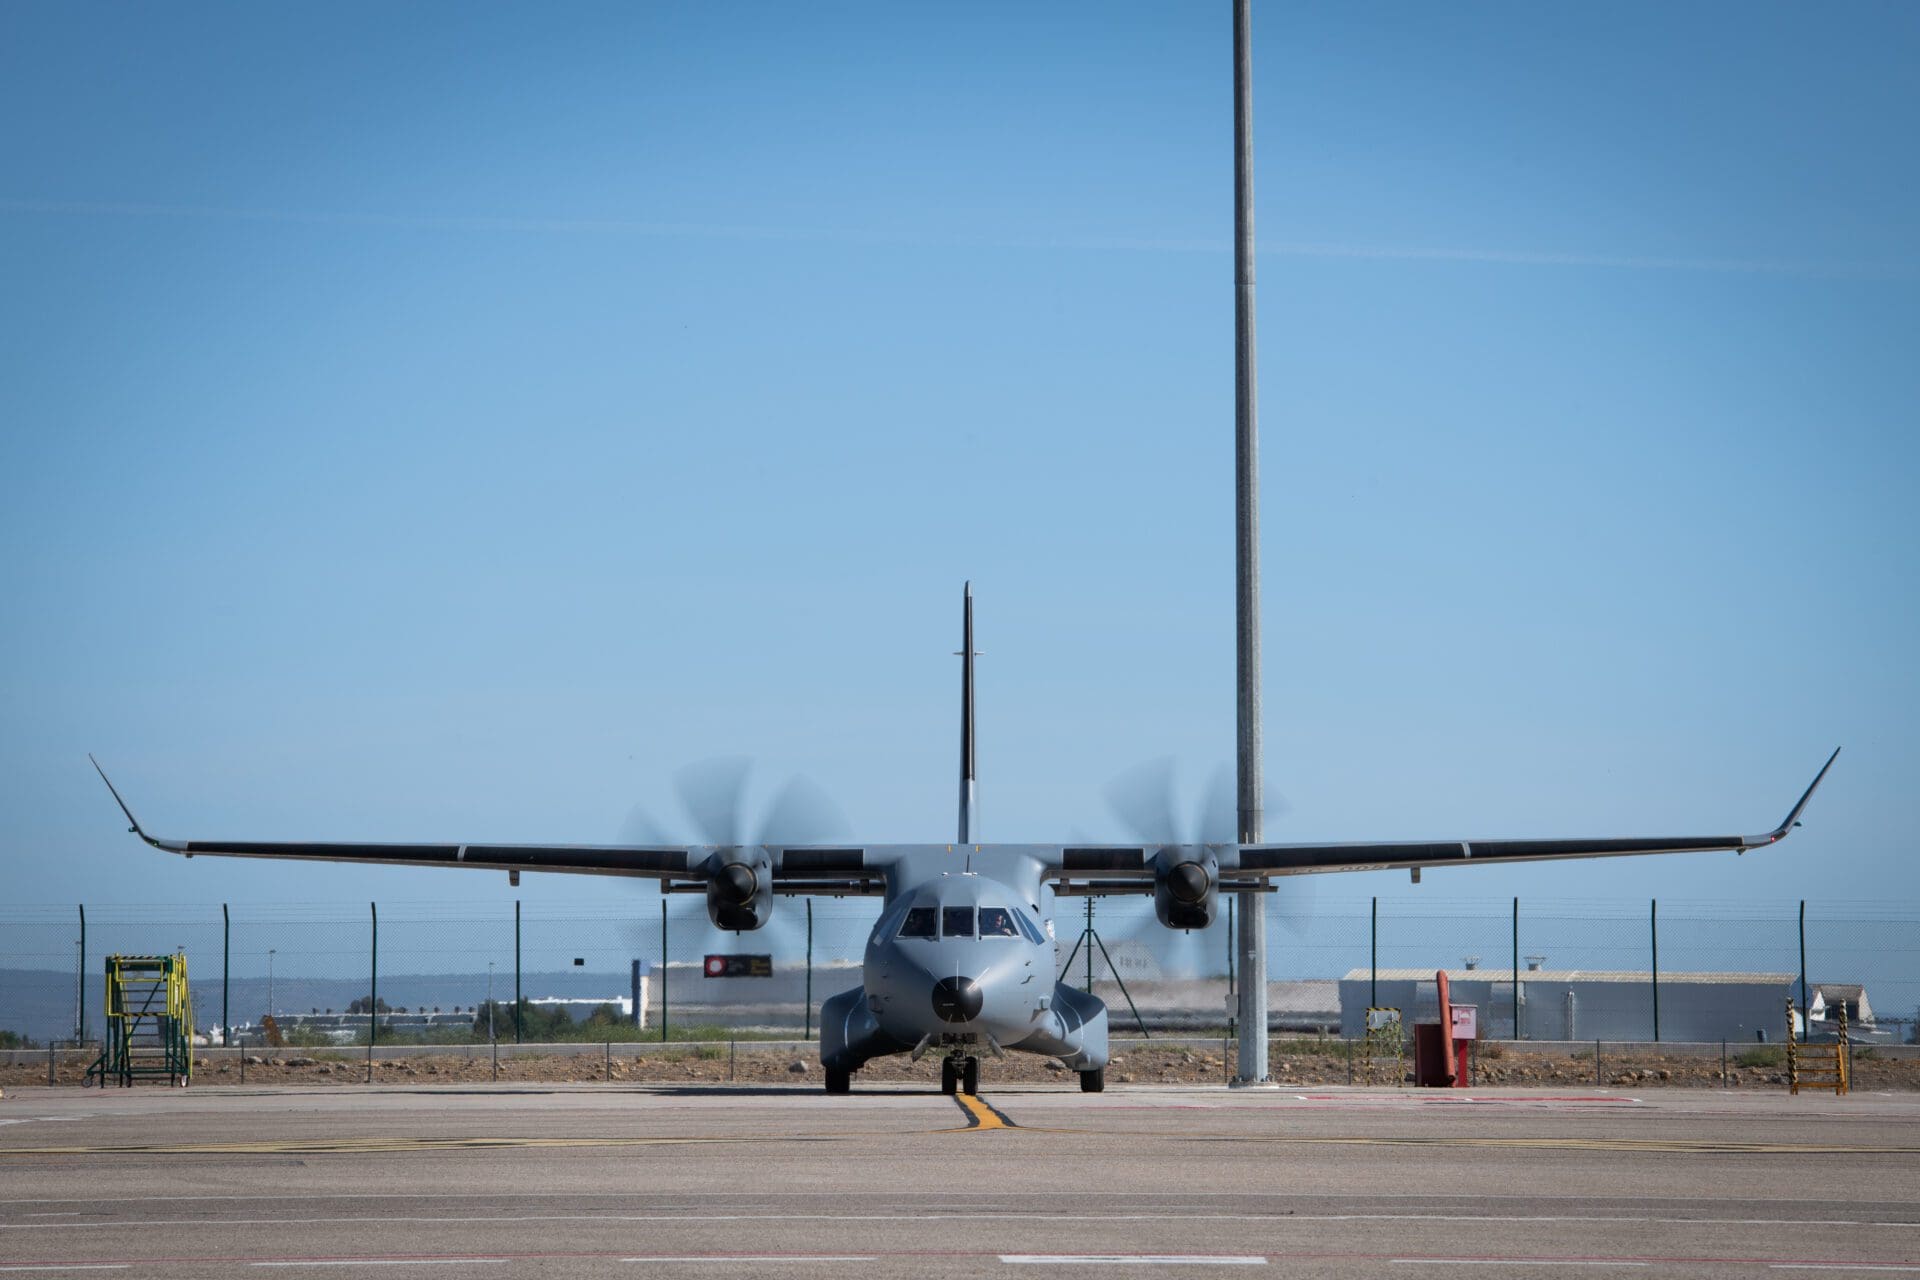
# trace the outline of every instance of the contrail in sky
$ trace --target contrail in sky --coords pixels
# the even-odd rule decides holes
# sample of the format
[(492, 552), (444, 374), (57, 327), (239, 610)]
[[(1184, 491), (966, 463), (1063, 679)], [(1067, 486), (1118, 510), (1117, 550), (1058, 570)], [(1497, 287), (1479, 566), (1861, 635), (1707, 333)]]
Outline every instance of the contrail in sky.
[[(209, 220), (412, 230), (606, 235), (1004, 249), (1103, 252), (1227, 254), (1229, 240), (1083, 236), (1054, 238), (985, 237), (851, 229), (774, 227), (618, 219), (493, 216), (424, 216), (140, 203), (85, 202), (0, 198), (0, 213)], [(1910, 279), (1920, 274), (1920, 267), (1905, 263), (1655, 256), (1459, 247), (1390, 246), (1311, 241), (1269, 240), (1260, 244), (1260, 256), (1383, 261), (1447, 262), (1839, 278)]]

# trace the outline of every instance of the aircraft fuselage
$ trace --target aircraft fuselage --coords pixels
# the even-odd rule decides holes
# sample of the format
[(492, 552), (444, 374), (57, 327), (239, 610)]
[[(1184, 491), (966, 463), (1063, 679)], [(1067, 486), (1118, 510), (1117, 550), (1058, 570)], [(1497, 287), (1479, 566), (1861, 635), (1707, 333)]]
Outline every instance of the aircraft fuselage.
[(1031, 854), (1003, 847), (967, 854), (963, 848), (907, 854), (892, 868), (883, 909), (865, 947), (862, 986), (828, 999), (822, 1014), (822, 1062), (829, 1072), (852, 1072), (874, 1057), (906, 1051), (965, 1058), (1016, 1050), (1060, 1058), (1071, 1070), (1099, 1072), (1108, 1060), (1105, 1007), (1097, 998), (1059, 983), (1056, 968), (1053, 890), (1045, 878), (1047, 863), (1038, 848)]

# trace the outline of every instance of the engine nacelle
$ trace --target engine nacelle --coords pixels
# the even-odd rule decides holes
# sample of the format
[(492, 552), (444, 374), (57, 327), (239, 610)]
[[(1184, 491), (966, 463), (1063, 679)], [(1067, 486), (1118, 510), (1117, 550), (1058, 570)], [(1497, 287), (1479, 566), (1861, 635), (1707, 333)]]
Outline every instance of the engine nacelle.
[(1207, 928), (1213, 921), (1218, 910), (1219, 876), (1217, 859), (1211, 851), (1195, 852), (1190, 845), (1187, 849), (1167, 848), (1160, 851), (1154, 862), (1154, 897), (1155, 911), (1160, 923), (1170, 928), (1186, 930)]
[(740, 849), (717, 853), (709, 860), (706, 899), (710, 919), (718, 928), (731, 931), (758, 930), (770, 920), (773, 894), (770, 858), (764, 849)]

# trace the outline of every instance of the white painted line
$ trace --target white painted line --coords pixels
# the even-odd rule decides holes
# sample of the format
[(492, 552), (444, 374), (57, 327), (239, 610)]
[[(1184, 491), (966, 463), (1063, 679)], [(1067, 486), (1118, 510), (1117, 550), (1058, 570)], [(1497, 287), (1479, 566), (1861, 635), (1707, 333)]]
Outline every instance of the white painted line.
[(42, 1272), (120, 1269), (126, 1269), (131, 1264), (26, 1264), (24, 1265), (0, 1265), (0, 1272)]
[(90, 1117), (82, 1116), (54, 1115), (56, 1116), (37, 1116), (0, 1119), (0, 1126), (42, 1122), (67, 1122), (80, 1121)]
[(248, 1264), (255, 1267), (329, 1267), (451, 1265), (502, 1265), (512, 1260), (505, 1258), (396, 1258), (382, 1259), (360, 1258), (347, 1259), (258, 1261)]
[(1268, 1259), (1264, 1256), (1177, 1255), (1000, 1255), (1000, 1262), (1010, 1264), (1060, 1265), (1267, 1265)]
[(1801, 1263), (1770, 1263), (1770, 1269), (1840, 1271), (1902, 1272), (1907, 1273), (1920, 1272), (1920, 1266), (1910, 1265), (1883, 1264)]
[(1504, 1265), (1530, 1266), (1646, 1267), (1649, 1263), (1637, 1261), (1535, 1258), (1518, 1259), (1412, 1258), (1394, 1258), (1389, 1260), (1392, 1264), (1421, 1265), (1450, 1265), (1473, 1266)]
[(625, 1257), (619, 1260), (626, 1263), (732, 1263), (755, 1262), (863, 1262), (878, 1260), (873, 1255), (757, 1255), (751, 1256), (705, 1255)]

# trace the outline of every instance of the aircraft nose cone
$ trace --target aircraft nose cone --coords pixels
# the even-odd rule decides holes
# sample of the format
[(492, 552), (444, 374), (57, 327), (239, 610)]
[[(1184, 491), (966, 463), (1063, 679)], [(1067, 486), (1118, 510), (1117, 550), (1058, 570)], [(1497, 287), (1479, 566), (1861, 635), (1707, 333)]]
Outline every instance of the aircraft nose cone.
[(715, 887), (722, 899), (733, 904), (743, 904), (750, 900), (758, 886), (758, 880), (752, 867), (738, 862), (724, 865), (714, 879)]
[(983, 993), (978, 983), (970, 978), (943, 978), (935, 983), (932, 994), (932, 1005), (937, 1016), (945, 1021), (957, 1023), (969, 1021), (978, 1016), (983, 1006)]
[(1191, 860), (1174, 865), (1168, 876), (1168, 889), (1176, 900), (1186, 903), (1197, 903), (1204, 897), (1209, 887), (1209, 877), (1205, 868)]

